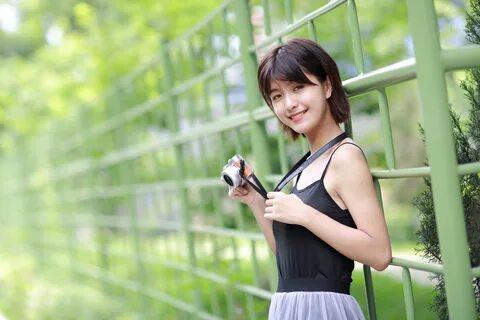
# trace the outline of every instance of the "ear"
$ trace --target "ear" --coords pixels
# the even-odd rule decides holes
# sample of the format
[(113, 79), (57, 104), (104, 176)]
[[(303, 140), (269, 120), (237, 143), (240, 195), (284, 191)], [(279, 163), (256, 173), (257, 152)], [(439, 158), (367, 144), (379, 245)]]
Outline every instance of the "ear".
[(331, 97), (332, 93), (332, 87), (331, 82), (328, 76), (325, 81), (322, 82), (322, 85), (326, 99), (329, 99)]

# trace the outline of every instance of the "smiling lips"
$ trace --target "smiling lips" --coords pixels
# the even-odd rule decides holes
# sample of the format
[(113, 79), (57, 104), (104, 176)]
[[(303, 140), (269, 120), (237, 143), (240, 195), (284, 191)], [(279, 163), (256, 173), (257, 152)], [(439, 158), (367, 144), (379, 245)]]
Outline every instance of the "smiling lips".
[(305, 114), (307, 110), (302, 110), (304, 111), (298, 112), (289, 117), (293, 122), (299, 122), (302, 118), (304, 114)]

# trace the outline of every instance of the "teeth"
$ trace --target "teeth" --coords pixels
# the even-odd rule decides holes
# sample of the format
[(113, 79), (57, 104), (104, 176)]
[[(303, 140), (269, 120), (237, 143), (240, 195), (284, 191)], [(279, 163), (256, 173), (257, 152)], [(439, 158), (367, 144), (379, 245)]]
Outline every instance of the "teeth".
[(290, 117), (292, 119), (296, 118), (302, 115), (306, 112), (306, 111), (306, 110), (299, 113), (295, 114)]

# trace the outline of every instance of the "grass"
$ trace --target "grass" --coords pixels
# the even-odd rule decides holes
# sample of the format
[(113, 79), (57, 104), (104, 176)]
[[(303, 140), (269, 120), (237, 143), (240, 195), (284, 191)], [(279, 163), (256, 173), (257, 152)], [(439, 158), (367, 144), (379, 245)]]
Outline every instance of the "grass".
[[(405, 305), (403, 295), (403, 287), (401, 282), (386, 275), (373, 273), (374, 293), (378, 319), (399, 320), (403, 320), (407, 318), (405, 309)], [(416, 319), (426, 320), (433, 319), (437, 319), (435, 312), (429, 308), (432, 301), (434, 292), (432, 287), (413, 284), (413, 288), (415, 315)], [(363, 273), (358, 271), (353, 273), (353, 283), (351, 289), (351, 294), (356, 298), (367, 318), (367, 307), (364, 282), (363, 277)]]

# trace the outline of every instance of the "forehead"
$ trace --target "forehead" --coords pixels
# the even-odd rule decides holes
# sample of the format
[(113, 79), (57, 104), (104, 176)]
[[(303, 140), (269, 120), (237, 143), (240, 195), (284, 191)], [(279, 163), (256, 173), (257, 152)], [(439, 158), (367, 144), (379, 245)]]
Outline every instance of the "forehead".
[(278, 90), (284, 87), (288, 87), (297, 84), (302, 83), (319, 84), (319, 82), (314, 75), (304, 72), (305, 79), (288, 80), (270, 79), (270, 81), (269, 85), (270, 91)]

